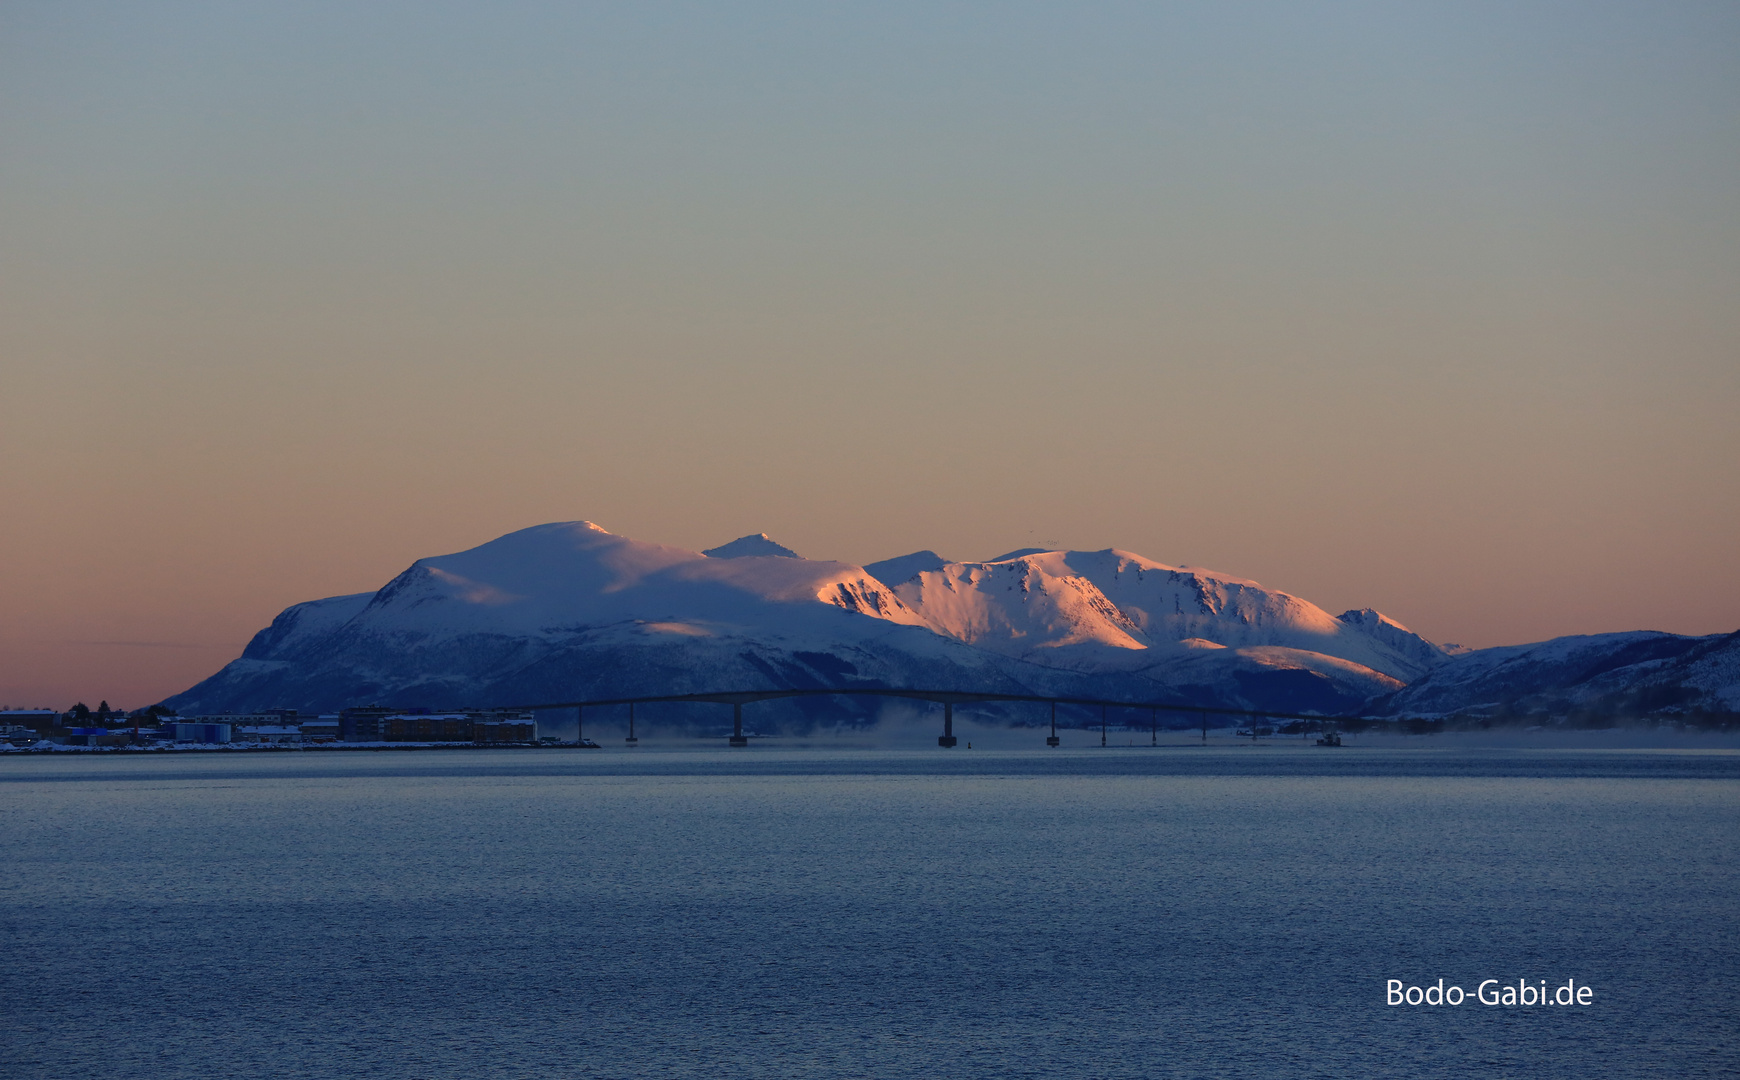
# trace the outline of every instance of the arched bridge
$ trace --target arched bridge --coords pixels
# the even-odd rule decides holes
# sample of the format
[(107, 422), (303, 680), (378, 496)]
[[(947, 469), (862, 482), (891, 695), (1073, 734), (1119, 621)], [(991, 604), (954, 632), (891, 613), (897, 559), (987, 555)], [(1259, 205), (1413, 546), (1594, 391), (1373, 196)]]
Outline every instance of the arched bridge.
[(1063, 705), (1101, 709), (1103, 746), (1107, 709), (1148, 710), (1155, 719), (1156, 740), (1159, 711), (1194, 713), (1205, 717), (1212, 716), (1247, 717), (1253, 719), (1278, 719), (1343, 722), (1361, 719), (1357, 717), (1239, 709), (1166, 701), (1132, 701), (992, 692), (888, 688), (819, 688), (730, 691), (609, 698), (516, 705), (508, 707), (520, 710), (575, 709), (583, 733), (584, 713), (588, 707), (629, 706), (629, 743), (639, 742), (634, 733), (634, 706), (644, 703), (713, 703), (733, 706), (733, 731), (728, 744), (739, 747), (748, 745), (742, 724), (743, 705), (756, 702), (807, 696), (879, 696), (924, 701), (943, 705), (944, 714), (939, 746), (952, 747), (958, 743), (952, 731), (953, 709), (958, 704), (986, 702), (1021, 702), (1051, 705), (1051, 732), (1046, 742), (1051, 746), (1060, 745), (1056, 730), (1056, 706)]

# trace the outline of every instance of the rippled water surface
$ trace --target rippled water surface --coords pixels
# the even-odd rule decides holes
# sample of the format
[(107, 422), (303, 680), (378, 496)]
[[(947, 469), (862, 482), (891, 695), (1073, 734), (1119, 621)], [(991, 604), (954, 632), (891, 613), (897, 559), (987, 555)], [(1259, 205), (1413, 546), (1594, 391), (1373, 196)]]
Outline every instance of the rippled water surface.
[[(1739, 1072), (1740, 756), (1725, 752), (1185, 748), (986, 752), (781, 752), (509, 751), (0, 759), (0, 996), (5, 1008), (0, 1067), (7, 1077), (595, 1077), (1732, 1076)], [(1473, 986), (1484, 978), (1592, 986), (1595, 1000), (1584, 1007), (1388, 1007), (1385, 979)]]

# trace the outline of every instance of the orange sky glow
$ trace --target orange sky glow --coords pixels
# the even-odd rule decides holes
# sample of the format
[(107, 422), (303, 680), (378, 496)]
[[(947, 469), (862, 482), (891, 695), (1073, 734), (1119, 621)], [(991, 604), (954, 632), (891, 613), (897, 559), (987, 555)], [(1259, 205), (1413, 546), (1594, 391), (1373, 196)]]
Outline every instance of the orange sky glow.
[(1721, 7), (1593, 4), (1569, 27), (1531, 6), (1047, 8), (696, 6), (683, 16), (558, 4), (487, 10), (314, 4), (262, 9), (119, 5), (103, 19), (57, 4), (16, 5), (0, 41), (0, 580), (0, 705), (149, 704), (214, 672), (289, 603), (378, 588), (412, 562), (542, 522), (589, 518), (620, 534), (699, 549), (762, 530), (807, 556), (863, 563), (925, 548), (978, 560), (1017, 547), (1117, 548), (1257, 579), (1329, 609), (1375, 606), (1433, 640), (1484, 646), (1627, 628), (1706, 634), (1740, 628), (1740, 17)]

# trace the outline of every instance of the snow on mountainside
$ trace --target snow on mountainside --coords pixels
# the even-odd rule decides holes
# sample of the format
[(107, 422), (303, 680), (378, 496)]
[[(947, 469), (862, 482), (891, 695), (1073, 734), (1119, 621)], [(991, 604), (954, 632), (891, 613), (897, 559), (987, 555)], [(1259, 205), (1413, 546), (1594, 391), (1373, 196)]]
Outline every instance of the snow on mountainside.
[(1030, 555), (1043, 554), (1051, 549), (1028, 547), (1014, 550), (984, 561), (988, 563), (1004, 562)]
[(371, 597), (334, 598), (292, 608), (226, 669), (167, 702), (182, 711), (224, 711), (268, 701), (286, 707), (326, 709), (374, 701), (402, 704), (484, 704), (752, 687), (877, 684), (1019, 686), (972, 649), (936, 636), (879, 581), (847, 564), (765, 555), (722, 559), (615, 535), (587, 522), (534, 526), (461, 553), (420, 560)]
[(1442, 650), (1376, 611), (1351, 611), (1338, 619), (1308, 602), (1248, 580), (1198, 569), (1167, 566), (1123, 550), (1030, 552), (991, 563), (958, 563), (918, 574), (894, 586), (895, 593), (940, 633), (995, 651), (1046, 665), (1125, 668), (1148, 667), (1205, 643), (1231, 648), (1282, 647), (1346, 660), (1399, 681), (1412, 680), (1447, 659)]
[(1299, 599), (1229, 576), (1165, 566), (1125, 552), (1030, 552), (994, 563), (945, 563), (928, 551), (875, 565), (890, 575), (912, 569), (894, 588), (861, 567), (801, 558), (761, 535), (743, 538), (707, 554), (618, 536), (586, 521), (523, 529), (464, 552), (419, 560), (376, 593), (319, 600), (287, 609), (226, 669), (167, 702), (185, 712), (284, 707), (327, 709), (374, 702), (441, 707), (757, 688), (906, 686), (1180, 701), (1282, 710), (1347, 710), (1442, 659), (1433, 646), (1374, 612), (1350, 612), (1339, 620)]
[(1047, 660), (1040, 652), (1082, 645), (1141, 651), (1148, 646), (1138, 627), (1086, 579), (1057, 570), (1039, 560), (1059, 561), (1061, 552), (996, 563), (951, 564), (939, 570), (921, 573), (895, 588), (896, 593), (939, 633), (1008, 655)]
[(905, 625), (922, 626), (923, 621), (877, 580), (852, 565), (777, 555), (738, 555), (718, 559), (679, 548), (618, 537), (589, 522), (539, 526), (513, 533), (465, 552), (420, 560), (386, 586), (352, 622), (354, 628), (417, 631), (437, 635), (485, 632), (508, 634), (559, 634), (583, 627), (640, 619), (687, 620), (701, 630), (713, 624), (759, 623), (774, 615), (793, 624), (817, 618), (816, 603)]
[(1705, 707), (1740, 713), (1740, 630), (1704, 643), (1680, 657), (1659, 676), (1660, 681), (1697, 691), (1702, 697)]
[(1440, 645), (1422, 638), (1397, 621), (1370, 608), (1348, 610), (1337, 617), (1338, 621), (1349, 625), (1393, 652), (1405, 663), (1410, 661), (1418, 665), (1415, 678), (1437, 667), (1459, 652), (1468, 651), (1459, 646)]
[(1446, 715), (1459, 713), (1523, 717), (1561, 717), (1581, 713), (1612, 717), (1682, 713), (1688, 711), (1740, 711), (1740, 633), (1707, 637), (1693, 637), (1650, 631), (1561, 637), (1544, 642), (1477, 650), (1457, 656), (1414, 684), (1372, 704), (1379, 715)]
[(864, 569), (881, 581), (891, 586), (896, 586), (923, 572), (938, 570), (948, 565), (950, 561), (927, 549), (903, 556), (866, 564)]
[(267, 660), (275, 653), (293, 651), (300, 645), (335, 631), (361, 612), (376, 596), (372, 593), (362, 593), (298, 603), (282, 612), (269, 627), (257, 633), (244, 650), (243, 658)]

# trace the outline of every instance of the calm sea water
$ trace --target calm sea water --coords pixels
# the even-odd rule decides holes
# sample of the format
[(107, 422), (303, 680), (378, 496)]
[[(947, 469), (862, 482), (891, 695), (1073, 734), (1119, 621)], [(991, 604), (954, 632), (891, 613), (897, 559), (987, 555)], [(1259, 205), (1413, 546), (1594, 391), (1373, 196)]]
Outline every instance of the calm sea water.
[[(601, 1077), (1732, 1076), (1740, 1073), (1740, 755), (1728, 752), (1188, 748), (983, 752), (781, 752), (759, 747), (746, 752), (524, 751), (0, 759), (4, 862), (0, 866), (0, 1072), (9, 1077)], [(1574, 1007), (1388, 1006), (1385, 980), (1473, 987), (1484, 978), (1592, 986), (1593, 1003)]]

